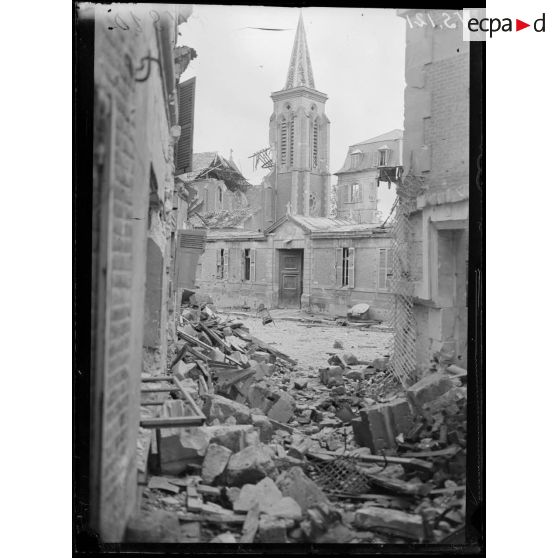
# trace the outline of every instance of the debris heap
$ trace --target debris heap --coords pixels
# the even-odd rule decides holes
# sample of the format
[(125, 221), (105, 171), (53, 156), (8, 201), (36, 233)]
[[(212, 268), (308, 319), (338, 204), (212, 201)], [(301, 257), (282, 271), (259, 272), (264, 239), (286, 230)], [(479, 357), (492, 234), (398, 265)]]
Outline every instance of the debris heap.
[(240, 320), (218, 314), (210, 303), (182, 310), (177, 331), (178, 342), (172, 349), (167, 373), (182, 387), (142, 410), (142, 416), (160, 414), (171, 416), (188, 412), (182, 396), (186, 390), (206, 418), (204, 425), (186, 428), (160, 428), (150, 439), (141, 512), (128, 526), (128, 540), (171, 542), (351, 542), (355, 543), (434, 542), (462, 542), (465, 519), (466, 407), (466, 371), (455, 366), (430, 374), (405, 391), (388, 373), (388, 358), (365, 361), (350, 353), (325, 355), (323, 368), (303, 371), (287, 354), (253, 336)]

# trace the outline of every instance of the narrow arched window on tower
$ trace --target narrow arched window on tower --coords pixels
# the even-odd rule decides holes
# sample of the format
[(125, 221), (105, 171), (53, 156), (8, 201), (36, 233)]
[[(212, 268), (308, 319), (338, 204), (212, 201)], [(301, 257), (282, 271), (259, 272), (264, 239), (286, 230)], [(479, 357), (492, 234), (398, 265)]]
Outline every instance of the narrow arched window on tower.
[(294, 164), (294, 145), (295, 141), (294, 126), (294, 120), (291, 120), (289, 124), (289, 137), (290, 135), (289, 142), (289, 165), (292, 167)]
[(318, 122), (316, 119), (313, 124), (313, 128), (312, 149), (312, 164), (313, 168), (317, 168), (318, 164)]
[(287, 123), (284, 117), (281, 121), (281, 136), (279, 139), (281, 155), (281, 164), (286, 166), (287, 162)]
[(287, 161), (287, 122), (282, 118), (280, 129), (280, 161), (281, 165), (286, 165)]

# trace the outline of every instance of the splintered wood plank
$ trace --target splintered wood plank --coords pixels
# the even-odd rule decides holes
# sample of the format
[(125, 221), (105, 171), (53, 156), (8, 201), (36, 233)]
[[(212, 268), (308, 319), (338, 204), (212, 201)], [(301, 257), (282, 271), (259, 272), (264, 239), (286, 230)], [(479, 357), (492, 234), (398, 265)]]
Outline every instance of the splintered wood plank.
[(242, 535), (240, 541), (242, 543), (252, 543), (258, 530), (260, 510), (257, 502), (249, 511), (244, 522), (242, 531)]

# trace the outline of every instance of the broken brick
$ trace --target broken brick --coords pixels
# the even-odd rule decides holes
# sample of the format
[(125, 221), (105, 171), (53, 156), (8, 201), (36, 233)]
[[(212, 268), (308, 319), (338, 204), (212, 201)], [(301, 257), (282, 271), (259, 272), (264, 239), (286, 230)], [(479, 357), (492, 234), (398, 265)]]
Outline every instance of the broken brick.
[(263, 543), (287, 543), (286, 528), (286, 522), (282, 519), (272, 517), (265, 515), (260, 518), (258, 531), (259, 541)]
[(343, 373), (343, 369), (338, 366), (334, 366), (327, 368), (319, 369), (320, 377), (321, 382), (328, 387), (336, 386), (344, 384)]
[(231, 450), (221, 445), (213, 443), (209, 445), (203, 462), (201, 475), (204, 482), (210, 484), (220, 475), (224, 472), (228, 463), (229, 459), (232, 454)]
[(216, 418), (223, 422), (230, 417), (234, 417), (236, 424), (250, 424), (250, 418), (251, 410), (246, 406), (219, 395), (208, 395), (206, 398), (205, 403), (202, 409), (203, 412), (210, 421)]
[(329, 502), (326, 496), (316, 483), (306, 476), (300, 467), (295, 466), (281, 473), (275, 482), (283, 495), (292, 497), (300, 506), (304, 514), (308, 508), (316, 504)]
[(261, 443), (257, 445), (249, 446), (239, 452), (232, 455), (229, 460), (226, 473), (229, 484), (235, 486), (241, 486), (247, 483), (255, 483), (267, 476), (275, 473), (275, 466), (273, 460), (273, 453), (271, 449)]
[(371, 506), (360, 509), (356, 512), (355, 519), (355, 527), (362, 529), (369, 529), (380, 528), (398, 535), (417, 540), (421, 540), (424, 538), (423, 521), (421, 516), (417, 514), (411, 514), (394, 509), (384, 508)]
[(444, 374), (440, 373), (429, 374), (407, 389), (407, 397), (412, 406), (418, 411), (422, 410), (423, 405), (432, 401), (452, 389), (453, 385), (451, 378)]

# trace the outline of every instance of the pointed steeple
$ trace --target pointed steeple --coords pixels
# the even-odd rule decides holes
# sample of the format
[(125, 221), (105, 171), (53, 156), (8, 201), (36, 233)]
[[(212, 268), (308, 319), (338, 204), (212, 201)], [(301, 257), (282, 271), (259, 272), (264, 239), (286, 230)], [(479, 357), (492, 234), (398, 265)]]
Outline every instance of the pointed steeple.
[(290, 89), (303, 86), (315, 89), (314, 81), (306, 37), (303, 20), (301, 11), (300, 15), (294, 43), (291, 56), (286, 84), (284, 90)]

